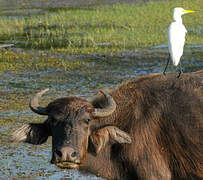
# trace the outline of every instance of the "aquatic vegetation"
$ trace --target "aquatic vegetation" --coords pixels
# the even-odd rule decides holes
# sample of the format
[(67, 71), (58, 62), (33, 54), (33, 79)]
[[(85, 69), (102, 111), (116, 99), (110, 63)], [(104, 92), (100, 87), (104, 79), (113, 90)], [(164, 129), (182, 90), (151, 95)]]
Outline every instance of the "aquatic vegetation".
[(50, 69), (56, 69), (58, 68), (62, 70), (74, 70), (83, 68), (87, 68), (88, 64), (77, 59), (71, 60), (73, 59), (68, 58), (64, 55), (61, 55), (61, 59), (60, 57), (51, 55), (47, 52), (42, 52), (40, 53), (28, 51), (20, 52), (22, 51), (15, 51), (9, 50), (7, 51), (1, 51), (0, 54), (0, 71), (6, 72), (9, 71), (17, 72), (22, 71), (40, 71)]

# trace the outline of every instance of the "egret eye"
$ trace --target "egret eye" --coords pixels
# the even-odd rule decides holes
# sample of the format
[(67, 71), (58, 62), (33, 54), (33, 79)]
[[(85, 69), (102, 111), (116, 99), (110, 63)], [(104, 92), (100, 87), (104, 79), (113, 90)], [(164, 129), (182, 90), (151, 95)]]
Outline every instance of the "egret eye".
[(90, 120), (89, 118), (84, 121), (86, 122), (84, 123), (89, 124)]

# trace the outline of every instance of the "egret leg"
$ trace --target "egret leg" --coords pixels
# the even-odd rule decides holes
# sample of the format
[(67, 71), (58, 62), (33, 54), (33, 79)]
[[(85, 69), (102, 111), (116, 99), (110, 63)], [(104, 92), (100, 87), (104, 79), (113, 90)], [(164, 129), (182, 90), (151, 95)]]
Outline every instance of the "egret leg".
[(179, 67), (178, 72), (179, 70), (177, 78), (179, 78), (182, 73), (183, 73), (182, 68), (181, 62), (179, 63)]
[(167, 63), (165, 68), (163, 72), (164, 76), (166, 71), (166, 70), (168, 66), (170, 58), (170, 53), (167, 59)]

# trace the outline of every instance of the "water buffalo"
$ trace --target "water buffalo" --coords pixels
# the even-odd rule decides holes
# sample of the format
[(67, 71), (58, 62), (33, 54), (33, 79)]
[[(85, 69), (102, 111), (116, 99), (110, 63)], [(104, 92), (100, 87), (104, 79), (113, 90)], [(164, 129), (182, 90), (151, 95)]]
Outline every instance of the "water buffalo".
[(45, 107), (40, 106), (38, 102), (40, 98), (47, 90), (47, 89), (37, 93), (30, 103), (31, 110), (38, 114), (49, 116), (43, 123), (30, 123), (24, 125), (13, 133), (12, 138), (13, 142), (25, 142), (33, 144), (42, 144), (47, 140), (48, 136), (52, 136), (52, 157), (51, 162), (62, 168), (69, 168), (80, 169), (91, 172), (97, 175), (108, 179), (145, 180), (203, 180), (203, 148), (202, 141), (203, 101), (203, 71), (183, 74), (178, 80), (175, 74), (154, 74), (142, 76), (126, 81), (108, 93), (100, 92), (90, 101), (73, 96), (56, 99), (50, 103)]

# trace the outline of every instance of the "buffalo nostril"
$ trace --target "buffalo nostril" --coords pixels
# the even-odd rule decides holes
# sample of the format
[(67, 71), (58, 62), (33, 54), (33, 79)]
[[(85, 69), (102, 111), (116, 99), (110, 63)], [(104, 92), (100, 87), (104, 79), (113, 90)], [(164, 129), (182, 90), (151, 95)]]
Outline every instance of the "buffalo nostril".
[(78, 152), (76, 151), (71, 147), (63, 147), (60, 149), (55, 149), (54, 155), (55, 153), (55, 158), (59, 159), (57, 160), (61, 162), (65, 161), (69, 161), (73, 162), (77, 160), (78, 158)]
[(75, 153), (74, 151), (71, 155), (72, 158), (76, 157), (77, 155), (76, 151)]

